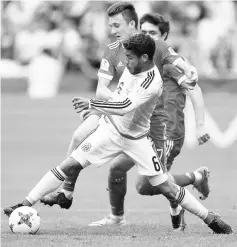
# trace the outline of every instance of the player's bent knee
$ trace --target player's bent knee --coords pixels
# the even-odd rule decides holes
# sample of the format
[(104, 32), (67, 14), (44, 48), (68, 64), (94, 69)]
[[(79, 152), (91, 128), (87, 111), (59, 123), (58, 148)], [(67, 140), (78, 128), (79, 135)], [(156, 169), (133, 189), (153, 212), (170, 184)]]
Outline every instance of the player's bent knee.
[(167, 181), (157, 186), (156, 186), (160, 193), (164, 195), (167, 199), (171, 201), (175, 201), (176, 197), (176, 195), (178, 191), (177, 185), (175, 185), (172, 181), (168, 180)]
[(110, 177), (122, 177), (126, 175), (126, 172), (122, 169), (118, 167), (110, 167), (109, 173)]
[(75, 173), (79, 173), (83, 168), (80, 163), (73, 158), (69, 157), (70, 158), (65, 159), (59, 166), (62, 171), (66, 176), (71, 177), (75, 175)]
[(138, 180), (137, 178), (135, 186), (137, 191), (140, 195), (149, 195), (151, 196), (155, 194), (154, 191), (155, 188), (152, 187), (146, 176), (138, 176)]

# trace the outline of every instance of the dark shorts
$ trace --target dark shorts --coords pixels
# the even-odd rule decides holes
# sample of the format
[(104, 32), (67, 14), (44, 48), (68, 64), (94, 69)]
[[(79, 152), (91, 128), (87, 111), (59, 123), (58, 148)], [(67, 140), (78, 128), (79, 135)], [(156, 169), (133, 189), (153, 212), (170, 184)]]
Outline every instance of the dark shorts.
[[(166, 163), (167, 171), (169, 171), (170, 170), (174, 160), (176, 156), (178, 156), (182, 148), (184, 141), (184, 136), (183, 138), (176, 140), (166, 140)], [(153, 140), (159, 156), (162, 162), (163, 164), (165, 159), (164, 154), (164, 141), (160, 140)]]

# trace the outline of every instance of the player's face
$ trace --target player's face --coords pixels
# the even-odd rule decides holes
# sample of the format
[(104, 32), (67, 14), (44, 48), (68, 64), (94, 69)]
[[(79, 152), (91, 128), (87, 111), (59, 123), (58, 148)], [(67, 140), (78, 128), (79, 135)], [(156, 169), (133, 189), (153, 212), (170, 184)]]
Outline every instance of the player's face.
[(154, 40), (158, 40), (159, 38), (163, 38), (163, 37), (158, 27), (158, 26), (155, 25), (148, 22), (146, 22), (142, 24), (141, 27), (141, 32), (144, 34), (150, 35), (150, 38), (151, 36)]
[(109, 17), (109, 25), (111, 28), (111, 34), (115, 36), (119, 42), (122, 42), (126, 40), (131, 37), (132, 33), (131, 27), (132, 29), (131, 22), (129, 23), (128, 24), (122, 15), (123, 14), (118, 14), (112, 17)]
[(133, 51), (127, 50), (125, 48), (125, 64), (130, 73), (134, 75), (140, 73), (142, 70), (142, 62), (141, 58), (137, 57), (136, 55), (131, 52)]

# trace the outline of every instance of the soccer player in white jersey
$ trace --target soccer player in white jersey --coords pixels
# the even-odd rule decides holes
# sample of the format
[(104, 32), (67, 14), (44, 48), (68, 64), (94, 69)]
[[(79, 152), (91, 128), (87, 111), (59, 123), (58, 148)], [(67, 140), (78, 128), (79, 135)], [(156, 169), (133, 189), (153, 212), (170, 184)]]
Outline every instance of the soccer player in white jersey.
[(162, 92), (162, 80), (158, 68), (154, 65), (153, 58), (156, 49), (156, 45), (154, 41), (150, 36), (142, 34), (136, 34), (123, 43), (126, 59), (125, 63), (126, 67), (119, 81), (119, 85), (109, 101), (96, 100), (80, 98), (74, 98), (73, 104), (77, 112), (91, 108), (103, 113), (98, 128), (77, 147), (68, 158), (67, 158), (58, 166), (54, 168), (46, 174), (30, 192), (23, 202), (11, 207), (5, 208), (3, 212), (9, 216), (15, 209), (21, 206), (32, 206), (47, 194), (57, 189), (63, 182), (65, 178), (70, 176), (75, 172), (80, 171), (92, 164), (101, 165), (110, 161), (121, 153), (124, 153), (134, 160), (138, 170), (139, 174), (146, 176), (152, 186), (157, 187), (168, 200), (178, 203), (189, 212), (197, 216), (201, 219), (216, 233), (231, 234), (233, 231), (231, 227), (222, 220), (220, 216), (209, 211), (193, 197), (189, 191), (173, 183), (173, 182), (164, 171), (157, 155), (156, 149), (151, 139), (147, 136), (150, 126), (150, 118), (156, 105), (158, 99)]
[[(101, 64), (98, 74), (99, 78), (97, 93), (98, 98), (107, 100), (111, 97), (112, 93), (107, 87), (110, 82), (113, 78), (119, 78), (124, 69), (124, 51), (121, 42), (129, 38), (132, 34), (137, 33), (138, 18), (133, 5), (128, 2), (120, 2), (111, 6), (107, 11), (112, 34), (116, 36), (118, 40), (107, 46)], [(123, 215), (123, 199), (125, 195), (126, 185), (123, 180), (126, 180), (126, 173), (121, 174), (112, 168), (118, 164), (121, 169), (120, 163), (123, 163), (126, 171), (133, 166), (130, 159), (124, 155), (120, 155), (118, 158), (114, 159), (111, 166), (108, 184), (109, 190), (109, 194), (114, 217), (120, 220), (120, 223), (125, 221), (119, 216)], [(156, 41), (157, 44), (155, 58), (155, 63), (160, 67), (166, 64), (172, 64), (182, 69), (182, 67), (185, 69), (187, 74), (191, 74), (192, 70), (181, 58), (178, 54), (174, 53), (170, 46), (169, 46), (161, 39)], [(73, 199), (72, 197), (77, 177), (76, 172), (74, 176), (66, 179), (63, 185), (63, 189), (58, 193), (47, 196), (42, 199), (43, 203), (50, 206), (57, 204), (66, 209), (70, 208)], [(90, 111), (89, 116), (79, 127), (74, 133), (68, 152), (69, 156), (77, 145), (98, 126), (98, 121), (99, 117), (96, 112)], [(188, 174), (194, 177), (195, 172), (199, 176), (199, 180), (191, 182), (186, 182), (179, 179), (178, 185), (183, 186), (195, 183), (201, 188), (205, 181), (204, 172), (199, 172), (195, 171)], [(115, 192), (117, 189), (116, 184), (119, 188), (119, 182), (124, 185), (119, 190), (119, 194), (114, 193), (112, 188), (116, 187)], [(181, 74), (177, 79), (181, 84), (181, 79), (185, 78), (184, 74)], [(184, 173), (183, 178), (189, 179)], [(88, 113), (88, 111), (84, 111), (83, 115)], [(207, 191), (201, 190), (202, 193)]]

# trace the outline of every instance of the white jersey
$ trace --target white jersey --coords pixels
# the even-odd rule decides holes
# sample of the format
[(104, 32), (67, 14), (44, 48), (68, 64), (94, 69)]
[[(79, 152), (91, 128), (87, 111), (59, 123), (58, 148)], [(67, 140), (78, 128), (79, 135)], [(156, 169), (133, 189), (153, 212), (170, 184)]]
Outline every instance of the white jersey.
[(126, 67), (120, 79), (116, 90), (109, 101), (94, 100), (90, 100), (90, 104), (91, 108), (94, 108), (105, 114), (113, 124), (119, 133), (123, 136), (132, 139), (138, 139), (142, 137), (148, 133), (150, 126), (150, 118), (156, 105), (157, 101), (160, 96), (162, 92), (162, 85), (163, 83), (158, 69), (155, 65), (153, 68), (147, 71), (134, 75), (132, 75)]

